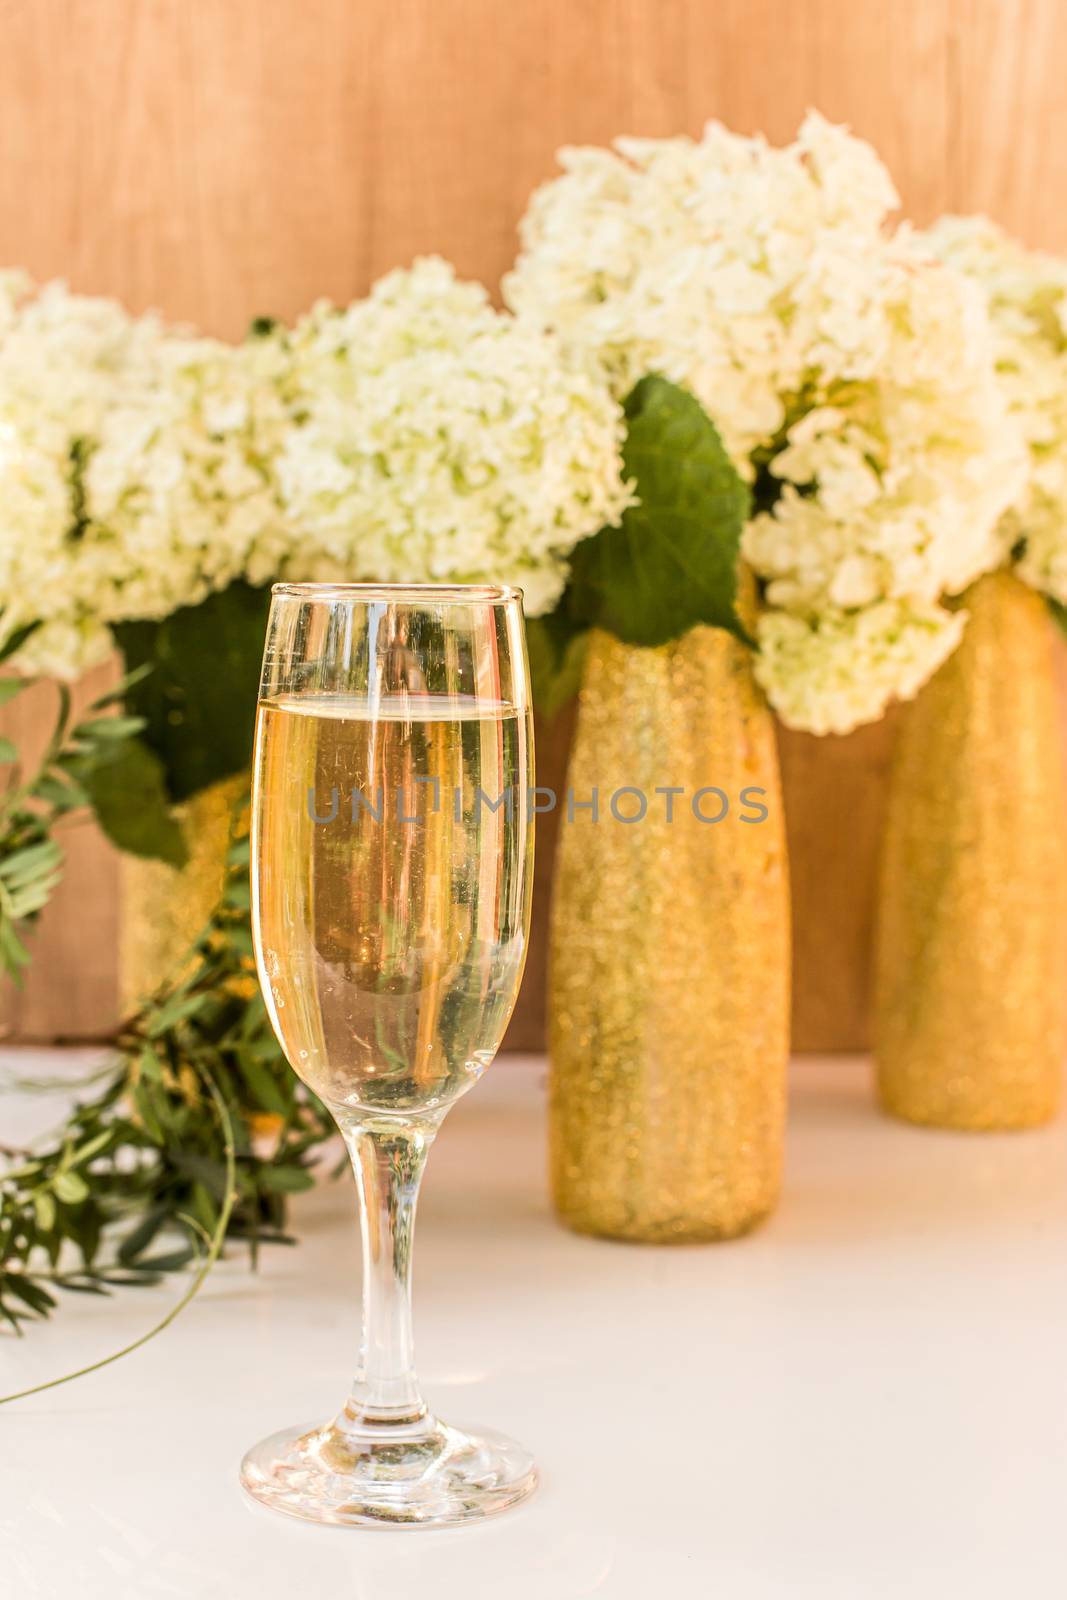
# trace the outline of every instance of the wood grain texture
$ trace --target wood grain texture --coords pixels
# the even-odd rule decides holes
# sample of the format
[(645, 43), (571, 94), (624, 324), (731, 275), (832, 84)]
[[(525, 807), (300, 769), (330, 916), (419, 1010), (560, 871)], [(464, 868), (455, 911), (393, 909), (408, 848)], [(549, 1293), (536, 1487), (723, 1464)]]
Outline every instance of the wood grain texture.
[[(65, 855), (64, 876), (43, 920), (26, 940), (33, 960), (21, 988), (5, 980), (0, 988), (0, 1038), (74, 1040), (103, 1035), (114, 1026), (118, 1007), (117, 968), (118, 930), (118, 854), (87, 819), (58, 827), (56, 837)], [(41, 755), (54, 729), (58, 698), (53, 685), (42, 683), (30, 686), (2, 712), (3, 731), (15, 739), (27, 772)], [(116, 683), (118, 671), (110, 662), (87, 676), (73, 693), (72, 718)]]
[[(532, 186), (552, 175), (557, 146), (632, 133), (696, 132), (709, 116), (784, 141), (810, 104), (873, 140), (894, 172), (906, 211), (922, 223), (943, 210), (986, 209), (1033, 244), (1067, 251), (1067, 214), (1055, 203), (1067, 180), (1067, 7), (1059, 0), (628, 0), (213, 0), (0, 0), (0, 260), (192, 321), (214, 333), (236, 337), (257, 312), (290, 317), (321, 295), (347, 300), (388, 268), (434, 250), (494, 286), (514, 255), (514, 228)], [(888, 724), (841, 741), (782, 737), (796, 904), (796, 1042), (803, 1048), (858, 1048), (864, 1041), (873, 859), (891, 731)], [(22, 1035), (92, 1034), (106, 1027), (114, 1008), (115, 865), (104, 845), (88, 835), (71, 844), (69, 883), (37, 937), (37, 963), (26, 998), (3, 1014)], [(537, 947), (512, 1038), (528, 1045), (538, 1042), (542, 957)], [(539, 864), (538, 923), (543, 926), (549, 827)], [(562, 771), (561, 733), (541, 744)]]

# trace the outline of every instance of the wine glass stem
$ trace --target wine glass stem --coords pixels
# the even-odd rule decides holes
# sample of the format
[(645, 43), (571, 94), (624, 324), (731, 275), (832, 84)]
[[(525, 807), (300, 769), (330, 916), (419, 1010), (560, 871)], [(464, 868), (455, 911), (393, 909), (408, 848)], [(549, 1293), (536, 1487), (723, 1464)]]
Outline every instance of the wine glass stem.
[(411, 1268), (416, 1205), (427, 1154), (437, 1130), (435, 1125), (411, 1124), (378, 1119), (342, 1128), (357, 1181), (363, 1251), (362, 1342), (359, 1365), (345, 1414), (347, 1421), (360, 1428), (382, 1426), (390, 1429), (418, 1424), (428, 1415), (415, 1372), (411, 1304)]

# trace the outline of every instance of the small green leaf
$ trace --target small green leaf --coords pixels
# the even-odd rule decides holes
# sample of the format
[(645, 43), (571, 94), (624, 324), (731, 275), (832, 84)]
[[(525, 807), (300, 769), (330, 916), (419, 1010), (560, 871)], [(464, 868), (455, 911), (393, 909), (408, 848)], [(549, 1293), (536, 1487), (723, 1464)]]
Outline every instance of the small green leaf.
[(12, 1274), (6, 1276), (4, 1282), (5, 1289), (19, 1298), (38, 1315), (45, 1316), (56, 1304), (55, 1299), (37, 1283), (24, 1274)]
[(152, 1083), (161, 1083), (163, 1079), (163, 1064), (158, 1054), (151, 1045), (146, 1044), (138, 1059), (138, 1069), (140, 1076)]
[(234, 926), (229, 932), (228, 938), (231, 949), (240, 956), (250, 960), (254, 958), (254, 944), (249, 930)]
[(158, 1206), (150, 1209), (137, 1225), (123, 1240), (117, 1252), (119, 1261), (127, 1265), (136, 1260), (153, 1241), (166, 1221), (168, 1215), (165, 1207)]
[(280, 1193), (292, 1193), (304, 1191), (314, 1186), (314, 1175), (304, 1168), (269, 1165), (262, 1168), (258, 1174), (258, 1180), (261, 1186), (269, 1191)]
[(228, 868), (233, 869), (241, 868), (248, 869), (251, 861), (251, 843), (249, 835), (245, 833), (244, 837), (239, 837), (233, 840), (228, 849), (226, 863)]
[(30, 963), (29, 952), (8, 921), (0, 921), (0, 959), (10, 977), (21, 983), (20, 971)]
[(72, 780), (52, 773), (46, 773), (34, 785), (34, 796), (59, 813), (65, 813), (89, 803), (88, 797), (83, 788)]
[(151, 1139), (158, 1144), (164, 1144), (166, 1135), (147, 1085), (142, 1082), (135, 1085), (132, 1093), (133, 1103), (146, 1131)]
[(1046, 603), (1053, 619), (1062, 633), (1067, 636), (1067, 606), (1046, 594)]
[(166, 793), (162, 766), (158, 757), (139, 739), (125, 736), (94, 750), (91, 754), (71, 759), (70, 769), (85, 791), (104, 833), (121, 849), (137, 856), (158, 859), (178, 868), (189, 858), (179, 823), (172, 815)]
[(114, 1129), (108, 1128), (91, 1138), (84, 1144), (75, 1149), (71, 1157), (70, 1166), (75, 1167), (87, 1164), (102, 1152), (114, 1139)]
[(18, 749), (11, 739), (5, 736), (0, 736), (0, 763), (8, 764), (14, 762), (18, 759)]
[(625, 475), (635, 481), (639, 504), (626, 510), (619, 526), (607, 528), (579, 544), (573, 553), (571, 583), (565, 602), (573, 618), (610, 630), (626, 642), (646, 646), (663, 645), (699, 623), (720, 627), (750, 643), (735, 611), (740, 538), (750, 505), (750, 493), (729, 458), (718, 431), (697, 400), (685, 390), (656, 375), (640, 380), (625, 404), (628, 428), (623, 454)]
[(108, 716), (77, 725), (71, 734), (74, 739), (81, 740), (110, 742), (130, 738), (138, 734), (143, 730), (145, 723), (143, 717), (125, 716)]
[(123, 1271), (112, 1269), (99, 1272), (98, 1276), (101, 1283), (117, 1287), (151, 1287), (161, 1282), (161, 1275), (155, 1272), (142, 1272), (135, 1266)]
[(0, 706), (6, 704), (27, 687), (32, 680), (18, 677), (0, 678)]
[(564, 607), (549, 616), (529, 619), (525, 625), (534, 703), (544, 717), (551, 719), (576, 695), (580, 686), (589, 632), (584, 628), (576, 628), (571, 622)]
[(0, 663), (5, 662), (13, 657), (40, 627), (42, 623), (38, 620), (16, 629), (9, 635), (0, 648)]
[(88, 1197), (89, 1191), (87, 1185), (81, 1176), (71, 1171), (56, 1173), (52, 1185), (55, 1195), (63, 1204), (76, 1205), (80, 1204)]
[(50, 838), (23, 848), (10, 855), (0, 863), (0, 877), (12, 892), (18, 890), (52, 872), (62, 861), (62, 855), (58, 845)]
[(250, 883), (248, 881), (236, 880), (226, 888), (226, 902), (229, 908), (234, 910), (245, 911), (249, 910), (251, 901)]
[(86, 1204), (79, 1208), (75, 1213), (69, 1229), (71, 1240), (80, 1250), (85, 1268), (91, 1267), (99, 1247), (102, 1233), (102, 1218), (98, 1207), (93, 1204)]
[(189, 1264), (197, 1256), (193, 1245), (186, 1245), (172, 1251), (163, 1253), (156, 1256), (138, 1259), (134, 1265), (135, 1270), (162, 1273), (179, 1270)]
[(157, 1038), (169, 1031), (178, 1023), (200, 1011), (210, 1002), (210, 996), (202, 993), (187, 993), (180, 991), (154, 1015), (148, 1030), (150, 1037)]
[(218, 1216), (218, 1209), (211, 1193), (202, 1183), (196, 1182), (193, 1187), (191, 1199), (191, 1209), (193, 1217), (208, 1232), (212, 1232), (215, 1228)]
[(42, 1158), (25, 1162), (13, 1168), (5, 1168), (2, 1173), (3, 1179), (8, 1182), (20, 1183), (30, 1179), (35, 1179), (43, 1172), (45, 1164)]
[(129, 668), (150, 665), (153, 670), (133, 686), (125, 699), (128, 711), (146, 718), (144, 741), (163, 762), (166, 791), (173, 801), (183, 800), (214, 783), (244, 770), (250, 765), (256, 702), (270, 596), (269, 588), (254, 588), (239, 580), (195, 606), (180, 608), (160, 622), (139, 621), (118, 624), (113, 630)]
[(22, 1337), (23, 1331), (19, 1318), (25, 1316), (24, 1312), (18, 1311), (5, 1302), (4, 1295), (8, 1288), (7, 1280), (0, 1279), (0, 1315), (18, 1336)]
[(285, 1116), (289, 1108), (284, 1095), (277, 1080), (268, 1067), (258, 1062), (250, 1052), (242, 1050), (239, 1057), (241, 1074), (247, 1086), (255, 1108)]
[(131, 689), (142, 681), (153, 669), (151, 663), (146, 663), (136, 669), (125, 674), (115, 687), (93, 701), (90, 708), (93, 712), (106, 709), (113, 705), (124, 704)]

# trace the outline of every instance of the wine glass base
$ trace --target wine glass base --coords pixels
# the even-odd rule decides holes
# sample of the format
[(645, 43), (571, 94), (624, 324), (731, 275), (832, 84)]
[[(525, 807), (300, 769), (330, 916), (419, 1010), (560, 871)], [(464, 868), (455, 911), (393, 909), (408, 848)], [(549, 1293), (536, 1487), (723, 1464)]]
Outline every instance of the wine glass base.
[(390, 1526), (444, 1528), (476, 1521), (511, 1507), (533, 1493), (538, 1475), (529, 1451), (514, 1441), (489, 1429), (470, 1434), (429, 1419), (415, 1431), (404, 1430), (383, 1440), (381, 1428), (366, 1433), (332, 1423), (322, 1427), (284, 1429), (252, 1448), (242, 1462), (240, 1476), (243, 1487), (255, 1500), (289, 1515), (321, 1523), (380, 1528)]

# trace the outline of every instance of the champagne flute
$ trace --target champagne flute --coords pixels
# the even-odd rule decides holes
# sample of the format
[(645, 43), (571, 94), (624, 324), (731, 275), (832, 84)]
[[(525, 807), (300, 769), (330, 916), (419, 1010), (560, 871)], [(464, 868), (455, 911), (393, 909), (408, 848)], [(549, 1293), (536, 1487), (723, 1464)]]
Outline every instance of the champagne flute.
[(252, 827), (252, 923), (260, 983), (277, 1037), (293, 1070), (329, 1106), (348, 1148), (357, 1182), (363, 1250), (362, 1350), (351, 1396), (336, 1418), (322, 1426), (282, 1431), (252, 1449), (242, 1462), (241, 1483), (259, 1501), (309, 1520), (360, 1525), (451, 1526), (501, 1510), (525, 1497), (537, 1483), (533, 1460), (521, 1445), (489, 1431), (466, 1433), (437, 1421), (421, 1397), (413, 1360), (410, 1277), (416, 1199), (427, 1152), (449, 1107), (478, 1080), (498, 1049), (519, 988), (528, 940), (533, 843), (530, 795), (534, 780), (529, 685), (520, 591), (499, 586), (280, 584), (273, 588), (257, 718)]

